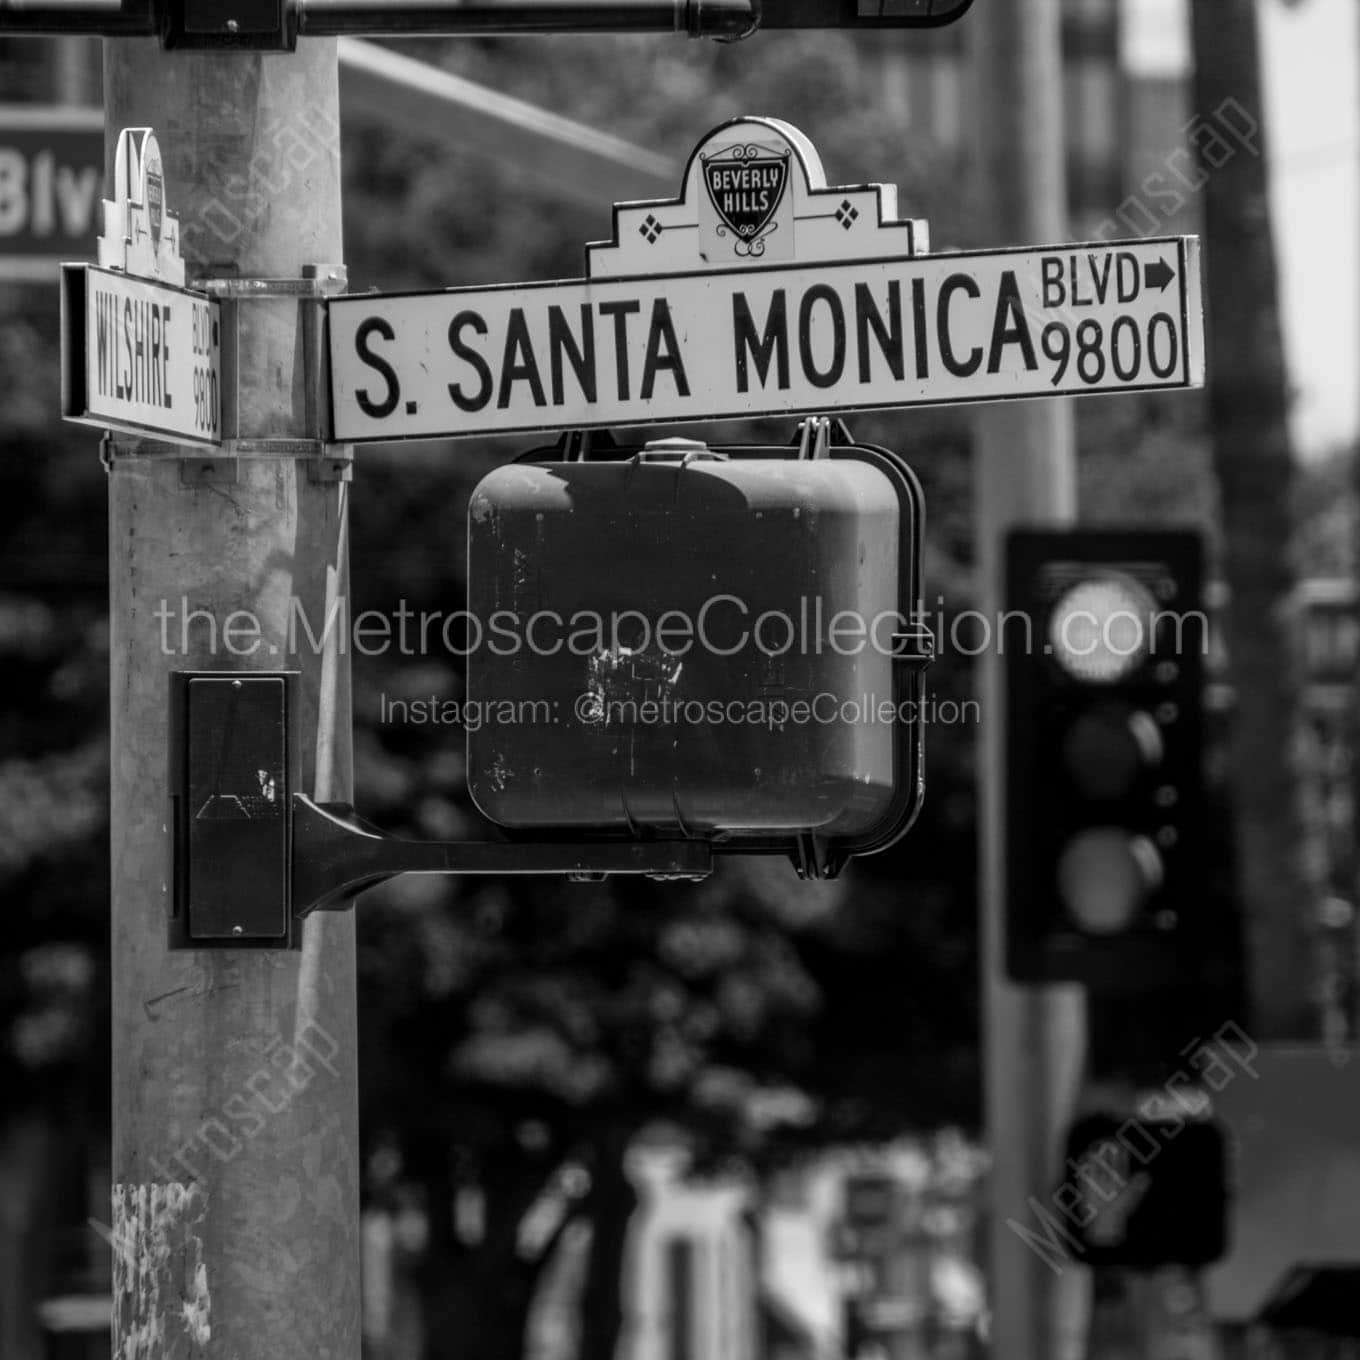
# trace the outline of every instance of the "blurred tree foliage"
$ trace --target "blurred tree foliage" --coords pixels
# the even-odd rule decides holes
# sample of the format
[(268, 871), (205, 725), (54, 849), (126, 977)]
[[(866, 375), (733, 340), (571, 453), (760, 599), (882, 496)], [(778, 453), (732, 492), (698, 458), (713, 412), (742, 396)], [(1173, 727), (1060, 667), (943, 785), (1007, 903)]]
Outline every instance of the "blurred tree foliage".
[[(689, 1141), (701, 1166), (761, 1165), (827, 1141), (875, 1138), (977, 1117), (975, 931), (971, 731), (963, 727), (929, 732), (929, 795), (920, 824), (899, 849), (829, 885), (799, 883), (786, 862), (734, 861), (702, 886), (399, 882), (364, 902), (360, 922), (366, 1131), (392, 1195), (402, 1178), (418, 1183), (432, 1230), (424, 1276), (428, 1336), (458, 1336), (489, 1360), (517, 1353), (533, 1290), (559, 1237), (574, 1219), (591, 1225), (590, 1267), (583, 1292), (580, 1355), (609, 1356), (620, 1325), (619, 1268), (634, 1191), (623, 1175), (623, 1153), (636, 1134), (660, 1122)], [(866, 110), (882, 65), (870, 48), (835, 33), (780, 36), (734, 46), (644, 40), (447, 43), (441, 60), (460, 73), (673, 156), (678, 172), (700, 137), (726, 118), (751, 111), (786, 118), (813, 136), (833, 184), (895, 178), (904, 210), (930, 216), (937, 241), (959, 231), (958, 164)], [(580, 275), (587, 241), (609, 236), (610, 211), (560, 204), (489, 155), (393, 146), (379, 128), (359, 130), (346, 164), (347, 256), (357, 286), (420, 287)], [(534, 444), (524, 439), (490, 447), (448, 445), (363, 454), (364, 493), (353, 508), (354, 608), (446, 608), (463, 597), (462, 526), (470, 486), (496, 459)], [(418, 835), (476, 835), (476, 815), (465, 800), (460, 734), (373, 724), (380, 699), (459, 695), (458, 657), (361, 661), (355, 670), (359, 784), (367, 812), (392, 828)], [(933, 524), (928, 587), (960, 609), (968, 550), (966, 440), (955, 416), (853, 419), (855, 435), (917, 453)], [(965, 659), (944, 657), (932, 673), (931, 690), (961, 697), (969, 690)], [(683, 431), (718, 438), (788, 440), (793, 423)], [(452, 1209), (472, 1196), (482, 1209), (472, 1222)]]
[[(536, 1279), (569, 1221), (589, 1222), (594, 1246), (584, 1296), (583, 1353), (607, 1355), (619, 1324), (619, 1267), (634, 1190), (623, 1173), (625, 1148), (639, 1131), (660, 1123), (687, 1136), (702, 1166), (751, 1165), (833, 1139), (876, 1138), (976, 1117), (976, 1020), (970, 731), (931, 733), (931, 792), (921, 824), (901, 849), (832, 885), (800, 884), (785, 862), (737, 861), (699, 887), (399, 880), (360, 907), (363, 1116), (372, 1198), (424, 1203), (430, 1233), (422, 1279), (428, 1337), (458, 1336), (496, 1360), (517, 1353)], [(8, 684), (0, 742), (0, 867), (12, 917), (0, 953), (0, 1061), (9, 1080), (5, 1117), (16, 1129), (27, 1106), (50, 1126), (83, 1129), (96, 1149), (107, 1133), (107, 672), (105, 491), (93, 435), (58, 423), (55, 290), (12, 289), (0, 303), (1, 642)], [(711, 125), (750, 109), (790, 118), (815, 136), (833, 182), (898, 179), (906, 212), (931, 212), (938, 242), (955, 200), (956, 165), (863, 115), (877, 61), (839, 34), (783, 36), (743, 47), (634, 40), (420, 44), (420, 55), (683, 160)], [(360, 126), (346, 129), (346, 240), (353, 286), (397, 288), (579, 275), (586, 241), (608, 234), (610, 213), (566, 205), (485, 152), (454, 155)], [(353, 504), (353, 611), (450, 608), (463, 600), (462, 536), (467, 496), (478, 477), (526, 441), (363, 450)], [(396, 832), (445, 838), (480, 833), (465, 793), (461, 733), (379, 723), (377, 697), (457, 697), (462, 680), (457, 656), (355, 656), (357, 786), (363, 811)], [(934, 523), (928, 585), (955, 606), (967, 570), (966, 441), (954, 417), (856, 421), (859, 436), (919, 451)], [(936, 693), (967, 694), (966, 660), (944, 656), (933, 675)], [(723, 430), (726, 438), (788, 439), (791, 426)]]
[(0, 1076), (6, 1092), (5, 1111), (16, 1115), (40, 1107), (69, 1111), (73, 1092), (89, 1086), (95, 1109), (107, 1087), (106, 1056), (96, 1042), (107, 914), (107, 564), (103, 477), (92, 438), (69, 434), (57, 425), (56, 298), (51, 290), (13, 288), (0, 309), (0, 639), (6, 703), (0, 718), (0, 874), (9, 908), (0, 960)]
[(96, 453), (97, 437), (64, 431), (58, 424), (57, 310), (55, 288), (0, 287), (0, 665), (5, 703), (0, 711), (0, 884), (6, 908), (0, 955), (0, 1189), (5, 1205), (0, 1230), (0, 1354), (23, 1360), (40, 1353), (32, 1302), (49, 1282), (50, 1263), (63, 1244), (54, 1240), (54, 1222), (84, 1220), (84, 1177), (71, 1170), (100, 1160), (108, 1118), (107, 986), (108, 914), (107, 558), (103, 475)]

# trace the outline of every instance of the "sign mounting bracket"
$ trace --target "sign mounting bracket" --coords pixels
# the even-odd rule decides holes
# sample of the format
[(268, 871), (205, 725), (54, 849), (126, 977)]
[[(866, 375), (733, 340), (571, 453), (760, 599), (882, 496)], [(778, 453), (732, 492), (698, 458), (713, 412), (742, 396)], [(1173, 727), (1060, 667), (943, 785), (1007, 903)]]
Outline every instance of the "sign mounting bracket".
[(315, 910), (347, 910), (360, 892), (405, 872), (469, 875), (549, 875), (590, 882), (611, 874), (642, 875), (656, 879), (689, 880), (706, 877), (713, 868), (713, 847), (700, 840), (410, 841), (388, 836), (359, 818), (349, 804), (318, 803), (296, 789), (300, 778), (296, 671), (180, 672), (172, 674), (169, 787), (172, 881), (169, 941), (171, 949), (228, 948), (287, 948), (300, 946), (299, 922)]
[(461, 875), (554, 875), (593, 881), (613, 873), (642, 874), (655, 879), (692, 879), (705, 877), (712, 869), (712, 851), (704, 842), (690, 841), (545, 843), (541, 842), (411, 841), (388, 836), (358, 817), (348, 804), (317, 804), (302, 794), (294, 794), (292, 816), (293, 854), (292, 889), (295, 919), (302, 919), (315, 910), (347, 910), (359, 893), (403, 872)]
[(807, 417), (799, 422), (795, 430), (794, 441), (798, 446), (798, 460), (812, 460), (826, 458), (833, 443), (851, 447), (855, 441), (845, 421), (839, 417), (820, 415)]
[[(316, 482), (348, 481), (352, 478), (353, 447), (329, 440), (325, 355), (325, 299), (344, 291), (348, 279), (344, 264), (314, 263), (303, 266), (300, 277), (248, 277), (225, 273), (193, 279), (188, 289), (213, 300), (218, 310), (221, 375), (220, 410), (222, 437), (215, 445), (189, 446), (166, 440), (107, 431), (101, 443), (101, 460), (108, 472), (124, 457), (171, 457), (181, 460), (184, 486), (236, 482), (235, 460), (241, 457), (295, 459), (306, 461), (309, 479)], [(256, 435), (239, 432), (239, 306), (244, 303), (295, 299), (302, 307), (300, 318), (303, 361), (308, 377), (304, 385), (304, 431), (298, 435)]]
[[(328, 424), (329, 399), (325, 355), (325, 299), (343, 293), (347, 285), (347, 267), (338, 263), (312, 263), (303, 266), (299, 277), (247, 276), (226, 273), (194, 279), (193, 288), (216, 299), (221, 306), (223, 382), (221, 455), (230, 456), (302, 458), (314, 460), (319, 468), (338, 467), (344, 471), (321, 480), (347, 480), (353, 454), (330, 442)], [(300, 317), (304, 381), (304, 433), (299, 436), (254, 435), (241, 433), (239, 411), (239, 307), (245, 303), (296, 299), (302, 308)]]

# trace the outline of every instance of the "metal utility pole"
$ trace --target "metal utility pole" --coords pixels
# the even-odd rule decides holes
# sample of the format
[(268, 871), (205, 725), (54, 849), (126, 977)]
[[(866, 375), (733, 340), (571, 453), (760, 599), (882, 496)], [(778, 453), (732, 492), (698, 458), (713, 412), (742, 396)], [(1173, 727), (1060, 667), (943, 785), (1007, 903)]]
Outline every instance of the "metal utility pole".
[[(315, 304), (286, 291), (308, 266), (342, 261), (335, 41), (310, 40), (288, 55), (166, 52), (154, 39), (121, 38), (105, 43), (106, 155), (123, 127), (152, 127), (164, 151), (166, 207), (179, 215), (188, 279), (231, 275), (273, 281), (239, 304), (239, 434), (264, 441), (252, 455), (186, 458), (192, 450), (120, 436), (108, 449), (110, 499), (112, 799), (112, 966), (114, 1354), (357, 1360), (359, 1353), (358, 1167), (353, 919), (348, 913), (320, 914), (307, 922), (301, 950), (167, 950), (169, 676), (175, 669), (300, 669), (303, 789), (319, 800), (347, 800), (351, 789), (349, 660), (337, 647), (343, 623), (318, 648), (286, 649), (294, 599), (316, 628), (347, 591), (347, 488), (277, 441), (303, 438), (312, 401), (303, 315)], [(257, 623), (262, 645), (247, 655), (240, 642)]]
[[(993, 644), (977, 659), (984, 717), (980, 752), (982, 967), (985, 1123), (992, 1160), (990, 1246), (993, 1351), (1009, 1360), (1065, 1360), (1081, 1353), (1084, 1318), (1080, 1273), (1073, 1268), (1059, 1275), (1006, 1223), (1031, 1221), (1029, 1201), (1034, 1198), (1052, 1214), (1064, 1133), (1074, 1110), (1085, 1057), (1084, 995), (1078, 986), (1023, 987), (1008, 982), (1004, 972), (1003, 928), (1006, 909), (1004, 767), (1005, 722), (1026, 720), (1026, 714), (1004, 714), (1003, 670), (996, 639), (1004, 598), (1004, 536), (1010, 525), (1070, 523), (1076, 511), (1074, 424), (1070, 401), (981, 406), (974, 424), (974, 449), (978, 607), (993, 627)], [(1002, 0), (975, 9), (966, 27), (973, 69), (979, 202), (988, 237), (1018, 245), (1063, 240), (1066, 224), (1060, 18), (1060, 0)]]

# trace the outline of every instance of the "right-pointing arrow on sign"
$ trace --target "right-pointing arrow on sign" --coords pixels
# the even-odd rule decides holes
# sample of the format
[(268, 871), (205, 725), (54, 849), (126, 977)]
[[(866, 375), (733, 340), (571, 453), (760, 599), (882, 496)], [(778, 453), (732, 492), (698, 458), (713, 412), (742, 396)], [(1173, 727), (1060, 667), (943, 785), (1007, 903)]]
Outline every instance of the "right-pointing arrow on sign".
[(1165, 291), (1166, 286), (1175, 278), (1175, 271), (1163, 260), (1159, 258), (1153, 262), (1144, 266), (1144, 283), (1149, 288), (1156, 288), (1160, 291)]

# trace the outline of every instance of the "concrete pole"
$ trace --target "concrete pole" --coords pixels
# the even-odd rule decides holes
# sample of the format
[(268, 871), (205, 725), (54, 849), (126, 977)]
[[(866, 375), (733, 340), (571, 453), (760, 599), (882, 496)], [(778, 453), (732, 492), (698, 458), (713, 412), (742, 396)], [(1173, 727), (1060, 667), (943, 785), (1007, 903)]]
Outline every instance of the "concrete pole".
[[(241, 459), (235, 480), (205, 480), (201, 468), (138, 444), (110, 473), (112, 809), (112, 967), (114, 1360), (192, 1355), (232, 1360), (358, 1360), (360, 1336), (354, 929), (350, 913), (323, 914), (307, 922), (301, 951), (166, 951), (168, 677), (174, 669), (300, 669), (304, 790), (321, 800), (347, 800), (351, 785), (349, 657), (330, 646), (287, 656), (288, 619), (294, 598), (318, 630), (330, 603), (347, 595), (346, 485), (311, 481), (305, 465), (289, 458)], [(334, 42), (311, 39), (291, 55), (165, 54), (153, 40), (121, 38), (105, 42), (107, 158), (123, 126), (154, 127), (164, 155), (166, 207), (179, 215), (189, 280), (207, 273), (297, 277), (305, 264), (341, 262), (337, 65)], [(242, 434), (285, 436), (303, 433), (302, 307), (295, 298), (241, 304), (239, 404)], [(223, 623), (237, 609), (257, 619), (265, 642), (253, 656), (234, 656), (224, 646)]]
[[(983, 955), (984, 1114), (991, 1157), (990, 1275), (993, 1353), (1008, 1360), (1067, 1360), (1081, 1353), (1085, 1321), (1081, 1272), (1072, 1267), (1058, 1275), (1006, 1222), (1032, 1223), (1031, 1197), (1055, 1213), (1050, 1197), (1058, 1182), (1062, 1138), (1074, 1111), (1085, 1057), (1083, 992), (1076, 986), (1028, 987), (1011, 984), (1004, 975), (1003, 928), (1006, 907), (1004, 765), (1005, 721), (1027, 721), (1027, 714), (1005, 715), (1001, 660), (994, 646), (978, 657), (982, 717), (979, 775), (981, 802), (980, 894)], [(1063, 91), (1059, 0), (994, 0), (973, 10), (965, 22), (973, 65), (979, 208), (989, 242), (1037, 245), (1066, 239)], [(1004, 604), (1004, 535), (1011, 524), (1062, 524), (1075, 518), (1076, 498), (1073, 414), (1068, 400), (1051, 400), (980, 406), (973, 426), (978, 606), (995, 628)]]

